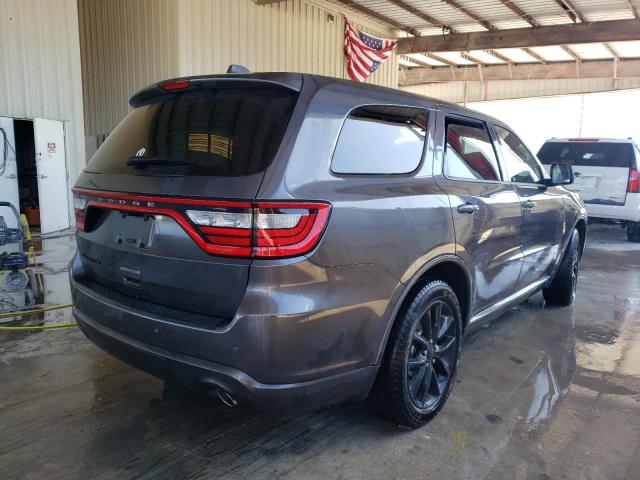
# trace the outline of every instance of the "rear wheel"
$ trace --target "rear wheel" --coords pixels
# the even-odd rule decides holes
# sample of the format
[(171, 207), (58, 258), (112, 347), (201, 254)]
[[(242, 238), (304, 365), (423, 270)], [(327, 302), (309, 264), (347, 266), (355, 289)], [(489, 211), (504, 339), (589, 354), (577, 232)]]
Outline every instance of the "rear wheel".
[(575, 228), (561, 262), (551, 284), (546, 288), (543, 289), (543, 295), (545, 299), (549, 304), (565, 306), (571, 305), (575, 300), (579, 267), (579, 232)]
[(396, 422), (403, 427), (414, 428), (422, 426), (434, 417), (443, 406), (451, 390), (459, 362), (462, 330), (462, 319), (461, 310), (455, 294), (447, 283), (440, 281), (431, 281), (422, 287), (410, 302), (400, 311), (391, 333), (384, 360), (369, 401), (376, 412)]
[(640, 222), (627, 222), (627, 236), (629, 241), (636, 242), (640, 242)]

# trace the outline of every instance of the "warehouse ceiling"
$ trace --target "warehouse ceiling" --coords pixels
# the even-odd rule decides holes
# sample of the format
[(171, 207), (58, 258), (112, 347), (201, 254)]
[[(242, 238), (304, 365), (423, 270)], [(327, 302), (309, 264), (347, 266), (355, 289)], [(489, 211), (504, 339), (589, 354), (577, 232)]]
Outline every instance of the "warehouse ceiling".
[(400, 40), (397, 48), (401, 70), (400, 85), (405, 85), (460, 80), (605, 78), (640, 77), (640, 0), (352, 0), (330, 0), (351, 10), (396, 29)]

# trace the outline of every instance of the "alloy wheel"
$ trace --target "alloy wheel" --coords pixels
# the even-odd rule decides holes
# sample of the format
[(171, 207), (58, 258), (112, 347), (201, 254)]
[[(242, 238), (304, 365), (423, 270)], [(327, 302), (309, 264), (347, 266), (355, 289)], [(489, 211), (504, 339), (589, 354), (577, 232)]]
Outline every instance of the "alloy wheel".
[(416, 323), (413, 330), (406, 363), (406, 375), (408, 388), (411, 400), (418, 409), (425, 411), (429, 411), (435, 408), (446, 391), (452, 376), (458, 348), (458, 328), (452, 309), (442, 300), (435, 300)]

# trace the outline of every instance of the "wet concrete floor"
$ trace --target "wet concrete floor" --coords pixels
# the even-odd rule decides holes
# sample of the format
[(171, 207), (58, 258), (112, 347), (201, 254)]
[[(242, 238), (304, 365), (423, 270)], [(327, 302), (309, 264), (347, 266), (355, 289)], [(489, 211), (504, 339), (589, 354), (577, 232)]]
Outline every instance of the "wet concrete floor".
[[(260, 478), (365, 479), (409, 478), (414, 479), (640, 479), (640, 244), (629, 243), (620, 227), (592, 226), (583, 262), (576, 306), (565, 308), (545, 308), (540, 294), (466, 340), (456, 387), (442, 413), (431, 423), (418, 431), (404, 432), (370, 414), (363, 404), (348, 404), (294, 416), (268, 416), (240, 409), (229, 410), (206, 398), (163, 383), (108, 356), (90, 343), (76, 328), (38, 331), (0, 331), (0, 479), (35, 478), (148, 479), (171, 478), (256, 479)], [(65, 264), (75, 248), (72, 236), (41, 241), (36, 255), (44, 281), (41, 301), (48, 305), (69, 303)], [(38, 325), (72, 321), (69, 309), (62, 309), (1, 325)]]

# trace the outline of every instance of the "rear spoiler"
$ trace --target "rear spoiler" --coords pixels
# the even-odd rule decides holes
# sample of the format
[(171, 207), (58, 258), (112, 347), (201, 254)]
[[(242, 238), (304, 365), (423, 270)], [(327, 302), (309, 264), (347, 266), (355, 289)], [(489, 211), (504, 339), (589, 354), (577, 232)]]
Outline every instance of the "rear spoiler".
[(218, 87), (222, 86), (250, 88), (270, 87), (280, 88), (296, 92), (300, 91), (302, 87), (302, 74), (292, 73), (272, 73), (250, 74), (239, 73), (241, 74), (232, 74), (185, 77), (166, 80), (141, 89), (130, 98), (129, 103), (131, 107), (136, 107), (154, 102), (158, 97), (175, 94), (177, 92), (186, 92)]

